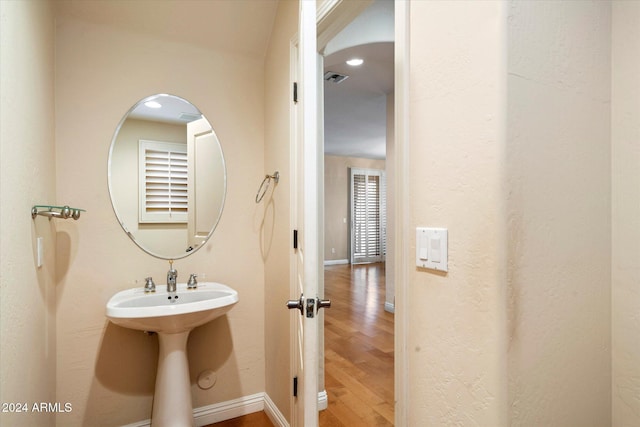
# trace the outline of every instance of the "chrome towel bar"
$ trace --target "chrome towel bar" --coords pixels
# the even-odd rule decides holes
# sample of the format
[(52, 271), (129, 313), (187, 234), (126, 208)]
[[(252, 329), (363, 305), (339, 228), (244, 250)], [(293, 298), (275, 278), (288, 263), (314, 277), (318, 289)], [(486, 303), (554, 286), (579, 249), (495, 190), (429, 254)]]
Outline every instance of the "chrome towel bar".
[(279, 172), (275, 171), (273, 175), (266, 175), (259, 188), (255, 200), (257, 204), (262, 200), (268, 189), (272, 179), (276, 185), (279, 181)]

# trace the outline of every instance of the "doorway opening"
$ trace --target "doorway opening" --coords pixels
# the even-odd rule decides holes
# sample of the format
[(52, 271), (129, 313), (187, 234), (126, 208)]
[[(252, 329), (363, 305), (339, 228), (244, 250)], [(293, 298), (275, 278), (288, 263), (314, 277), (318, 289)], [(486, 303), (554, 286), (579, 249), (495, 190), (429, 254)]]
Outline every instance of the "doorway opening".
[(332, 308), (324, 313), (324, 388), (327, 392), (328, 408), (320, 412), (320, 427), (345, 426), (394, 425), (394, 316), (393, 257), (385, 257), (388, 242), (393, 245), (392, 233), (393, 197), (388, 191), (393, 179), (393, 160), (386, 157), (393, 154), (394, 145), (394, 2), (390, 0), (375, 0), (330, 41), (322, 52), (324, 84), (324, 297), (332, 301)]

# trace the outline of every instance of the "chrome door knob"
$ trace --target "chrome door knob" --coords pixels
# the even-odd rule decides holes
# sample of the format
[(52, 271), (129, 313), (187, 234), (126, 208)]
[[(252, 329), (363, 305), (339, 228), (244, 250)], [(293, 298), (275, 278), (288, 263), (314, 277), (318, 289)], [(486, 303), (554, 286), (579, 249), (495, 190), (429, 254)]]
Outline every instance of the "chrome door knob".
[(302, 293), (299, 299), (300, 300), (289, 300), (286, 304), (287, 308), (290, 309), (299, 309), (301, 314), (303, 314), (304, 306), (304, 299)]
[(321, 308), (330, 308), (331, 306), (331, 300), (322, 300), (318, 298), (317, 303), (317, 308), (318, 310)]

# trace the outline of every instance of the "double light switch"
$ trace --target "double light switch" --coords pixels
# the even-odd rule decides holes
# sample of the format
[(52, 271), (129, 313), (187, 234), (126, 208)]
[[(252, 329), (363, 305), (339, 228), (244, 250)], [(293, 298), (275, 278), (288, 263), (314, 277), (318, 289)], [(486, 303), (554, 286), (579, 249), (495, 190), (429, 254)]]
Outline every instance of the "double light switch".
[(444, 228), (436, 228), (416, 227), (416, 263), (417, 267), (426, 268), (445, 272), (448, 271), (447, 257), (448, 249), (448, 230)]

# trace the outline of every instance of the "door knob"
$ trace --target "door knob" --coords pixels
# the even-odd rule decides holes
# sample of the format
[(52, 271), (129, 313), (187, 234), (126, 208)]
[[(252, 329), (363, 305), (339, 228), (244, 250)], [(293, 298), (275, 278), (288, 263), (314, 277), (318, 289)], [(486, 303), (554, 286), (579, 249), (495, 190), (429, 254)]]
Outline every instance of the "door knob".
[(289, 300), (286, 304), (287, 308), (290, 309), (299, 309), (301, 314), (303, 314), (304, 306), (304, 300), (303, 295), (302, 293), (299, 300)]
[(330, 308), (331, 306), (331, 300), (322, 300), (318, 298), (317, 301), (317, 309), (324, 308)]

